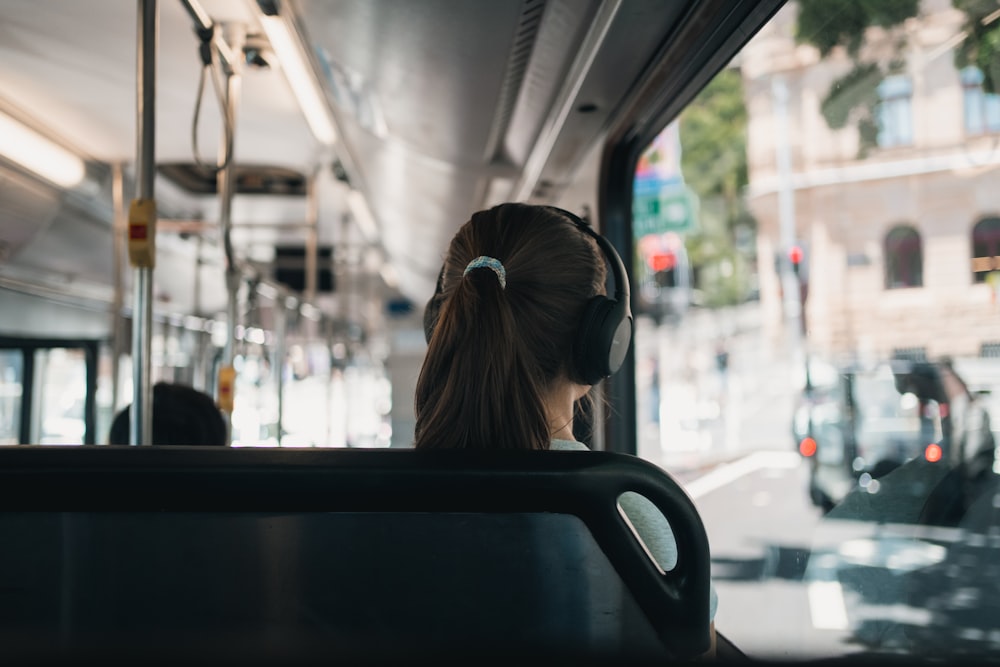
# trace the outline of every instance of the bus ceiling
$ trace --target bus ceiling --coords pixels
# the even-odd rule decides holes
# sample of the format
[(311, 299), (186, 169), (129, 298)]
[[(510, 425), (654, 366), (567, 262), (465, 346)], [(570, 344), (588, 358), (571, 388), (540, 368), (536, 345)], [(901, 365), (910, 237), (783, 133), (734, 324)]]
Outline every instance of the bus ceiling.
[[(160, 165), (193, 163), (193, 142), (204, 160), (213, 160), (225, 124), (210, 81), (203, 79), (196, 140), (191, 139), (201, 66), (198, 27), (213, 24), (218, 57), (241, 69), (241, 83), (231, 152), (239, 165), (257, 164), (317, 178), (319, 238), (337, 243), (345, 233), (382, 249), (382, 260), (392, 265), (400, 293), (419, 303), (430, 295), (446, 241), (473, 210), (509, 199), (557, 202), (574, 209), (592, 208), (605, 228), (618, 223), (616, 210), (579, 182), (596, 183), (602, 161), (607, 174), (614, 146), (635, 146), (638, 135), (652, 135), (776, 9), (780, 2), (621, 0), (425, 0), (403, 3), (390, 0), (248, 2), (160, 0), (158, 5), (156, 162)], [(105, 208), (111, 164), (126, 164), (126, 181), (134, 177), (136, 23), (134, 5), (113, 0), (59, 3), (58, 12), (28, 0), (3, 0), (0, 26), (12, 36), (0, 48), (4, 84), (0, 112), (61, 148), (83, 165), (71, 181), (51, 174), (36, 174), (5, 154), (4, 187), (42, 209), (61, 190), (63, 207), (93, 200)], [(307, 210), (302, 197), (263, 197), (249, 205), (234, 204), (233, 226), (275, 224), (270, 233), (245, 234), (241, 241), (259, 246), (299, 238)], [(211, 222), (220, 216), (215, 196), (188, 192), (160, 169), (156, 196), (161, 218)], [(294, 79), (289, 37), (330, 126), (324, 128)], [(6, 260), (46, 227), (4, 223)], [(340, 222), (347, 216), (357, 231), (345, 232)], [(611, 194), (606, 176), (600, 190)]]

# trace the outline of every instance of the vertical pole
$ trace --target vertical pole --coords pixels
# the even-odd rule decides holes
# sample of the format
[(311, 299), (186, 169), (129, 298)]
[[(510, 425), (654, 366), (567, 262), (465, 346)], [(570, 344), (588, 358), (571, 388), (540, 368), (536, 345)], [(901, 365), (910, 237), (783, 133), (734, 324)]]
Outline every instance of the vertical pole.
[(91, 445), (96, 444), (96, 400), (99, 357), (99, 347), (97, 343), (89, 343), (84, 345), (86, 383), (85, 406), (84, 412), (85, 418), (85, 430), (83, 444)]
[(124, 200), (124, 178), (121, 163), (113, 163), (112, 168), (112, 202), (114, 219), (113, 226), (113, 295), (111, 313), (111, 330), (112, 334), (111, 349), (112, 400), (111, 405), (113, 413), (118, 411), (120, 399), (120, 358), (124, 347), (122, 310), (124, 301), (124, 274), (125, 238), (127, 227), (127, 213)]
[(781, 76), (772, 78), (772, 94), (775, 106), (776, 163), (779, 181), (778, 204), (781, 262), (781, 280), (783, 287), (783, 305), (786, 329), (791, 326), (795, 361), (803, 366), (805, 373), (805, 391), (811, 390), (809, 371), (801, 281), (790, 260), (788, 253), (795, 243), (796, 227), (789, 130), (788, 104), (789, 94), (787, 84)]
[(194, 270), (192, 310), (194, 315), (198, 317), (202, 317), (202, 302), (201, 298), (202, 288), (202, 279), (201, 275), (202, 269), (202, 259), (203, 237), (200, 232), (195, 239), (195, 255)]
[(315, 304), (318, 281), (318, 210), (317, 173), (313, 172), (307, 180), (307, 231), (305, 265), (305, 301), (311, 304)]
[(287, 323), (288, 316), (287, 307), (287, 297), (282, 291), (278, 296), (274, 304), (275, 314), (275, 355), (274, 367), (277, 374), (276, 379), (277, 401), (277, 443), (279, 447), (282, 445), (283, 429), (284, 392)]
[(33, 439), (33, 404), (36, 398), (34, 388), (36, 348), (30, 347), (21, 350), (22, 358), (22, 392), (20, 404), (19, 431), (19, 444), (30, 444)]
[[(138, 0), (137, 87), (137, 124), (136, 199), (151, 202), (154, 198), (155, 136), (155, 63), (158, 23), (157, 0)], [(130, 445), (151, 445), (152, 429), (152, 404), (150, 392), (150, 374), (153, 265), (135, 267), (133, 291), (134, 300), (132, 330), (133, 394), (130, 423)]]
[[(235, 162), (234, 149), (234, 139), (237, 111), (241, 89), (241, 80), (239, 71), (227, 68), (225, 72), (225, 121), (228, 125), (228, 132), (224, 132), (220, 149), (222, 160), (228, 159), (218, 175), (218, 189), (220, 200), (220, 224), (225, 255), (225, 278), (228, 295), (226, 313), (226, 336), (220, 371), (220, 384), (226, 384), (229, 392), (228, 400), (219, 399), (227, 416), (228, 438), (231, 442), (233, 433), (232, 415), (235, 385), (235, 372), (233, 368), (238, 311), (238, 293), (241, 281), (231, 237), (232, 225), (231, 218), (232, 202), (235, 193), (233, 179)], [(237, 53), (242, 52), (245, 35), (245, 27), (230, 23), (223, 26), (225, 42)], [(223, 383), (223, 373), (227, 377)]]
[(787, 316), (797, 316), (799, 308), (798, 290), (794, 289), (795, 276), (791, 265), (786, 254), (795, 242), (795, 226), (794, 194), (791, 178), (791, 155), (788, 131), (788, 112), (787, 107), (789, 95), (786, 82), (780, 77), (775, 77), (772, 81), (772, 92), (775, 108), (776, 165), (779, 185), (778, 190), (779, 248), (782, 258), (781, 265), (782, 269), (781, 276), (784, 294), (783, 305)]

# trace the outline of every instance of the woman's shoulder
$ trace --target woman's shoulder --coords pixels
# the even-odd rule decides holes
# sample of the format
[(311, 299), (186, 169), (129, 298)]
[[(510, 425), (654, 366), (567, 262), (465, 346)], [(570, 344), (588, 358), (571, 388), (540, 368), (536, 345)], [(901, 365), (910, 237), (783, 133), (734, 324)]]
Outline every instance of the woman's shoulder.
[(583, 443), (577, 441), (571, 440), (552, 439), (550, 442), (550, 450), (557, 451), (589, 451), (589, 448)]

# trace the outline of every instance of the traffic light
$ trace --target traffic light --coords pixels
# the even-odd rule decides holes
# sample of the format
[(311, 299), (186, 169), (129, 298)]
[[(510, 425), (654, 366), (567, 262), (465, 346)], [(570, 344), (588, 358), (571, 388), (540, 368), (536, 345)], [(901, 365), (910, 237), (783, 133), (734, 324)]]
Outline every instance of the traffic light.
[(797, 245), (793, 245), (788, 252), (788, 257), (794, 272), (797, 277), (800, 273), (800, 267), (803, 257), (803, 251), (801, 247)]
[(671, 288), (676, 286), (676, 278), (675, 271), (677, 263), (677, 257), (673, 252), (667, 251), (657, 251), (647, 255), (647, 264), (649, 268), (653, 273), (653, 278), (656, 285), (662, 288)]

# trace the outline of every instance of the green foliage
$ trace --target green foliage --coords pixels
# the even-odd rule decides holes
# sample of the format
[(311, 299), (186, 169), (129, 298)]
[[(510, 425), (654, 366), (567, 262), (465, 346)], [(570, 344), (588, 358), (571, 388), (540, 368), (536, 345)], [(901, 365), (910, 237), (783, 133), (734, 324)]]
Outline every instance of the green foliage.
[(883, 77), (882, 72), (878, 65), (871, 63), (857, 65), (847, 74), (834, 82), (821, 104), (821, 111), (830, 129), (841, 129), (846, 126), (853, 110), (857, 108), (865, 108), (870, 119), (872, 111), (879, 101), (877, 89)]
[(735, 69), (726, 69), (716, 76), (682, 114), (680, 120), (680, 138), (682, 149), (682, 168), (686, 183), (701, 200), (698, 230), (685, 238), (685, 244), (696, 281), (696, 286), (704, 295), (703, 305), (714, 308), (743, 302), (752, 266), (753, 243), (750, 249), (736, 247), (734, 240), (736, 227), (740, 227), (747, 234), (751, 234), (756, 225), (746, 206), (742, 193), (748, 181), (746, 144), (747, 118), (741, 74)]
[(957, 48), (955, 54), (955, 65), (960, 69), (970, 66), (976, 66), (984, 74), (983, 89), (988, 93), (997, 93), (1000, 82), (1000, 20), (995, 19), (985, 26), (983, 23), (984, 19), (1000, 9), (1000, 4), (995, 0), (954, 0), (955, 7), (965, 13), (967, 17), (965, 28), (967, 36)]
[[(867, 27), (876, 26), (891, 29), (919, 13), (919, 0), (799, 0), (799, 12), (795, 38), (801, 43), (813, 44), (825, 58), (836, 46), (844, 46), (854, 63), (854, 67), (845, 75), (833, 83), (821, 103), (821, 111), (830, 129), (842, 129), (850, 123), (856, 123), (859, 131), (860, 158), (876, 145), (878, 132), (876, 110), (879, 103), (878, 86), (885, 76), (901, 66), (901, 62), (879, 63), (862, 61), (859, 54)], [(901, 38), (895, 49), (900, 52), (905, 49), (905, 38)], [(972, 2), (982, 2), (985, 0), (968, 0)]]
[(747, 115), (743, 97), (742, 79), (738, 69), (725, 69), (714, 78), (683, 113), (680, 120), (680, 137), (682, 148), (682, 169), (687, 183), (701, 199), (714, 195), (736, 195), (747, 182), (746, 133)]
[(900, 24), (908, 18), (916, 16), (919, 9), (919, 0), (799, 0), (799, 13), (796, 34), (797, 41), (814, 45), (825, 58), (836, 46), (844, 46), (852, 57), (856, 57), (862, 44), (866, 28), (870, 26), (889, 28)]

